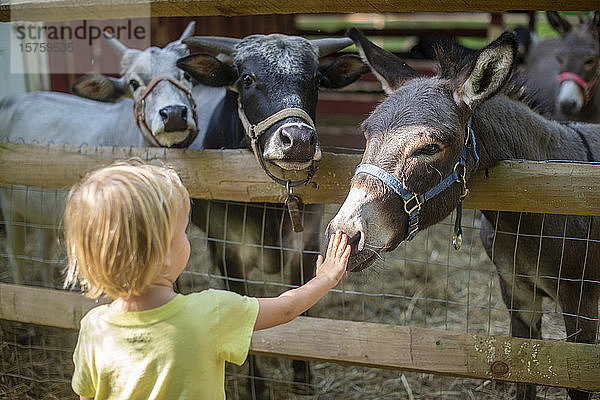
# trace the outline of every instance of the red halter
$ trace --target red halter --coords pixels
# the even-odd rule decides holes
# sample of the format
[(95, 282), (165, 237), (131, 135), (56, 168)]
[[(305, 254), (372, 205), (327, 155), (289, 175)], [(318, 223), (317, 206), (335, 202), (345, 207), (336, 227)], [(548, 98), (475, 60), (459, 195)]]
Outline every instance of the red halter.
[(577, 74), (570, 72), (564, 72), (558, 75), (557, 79), (558, 79), (559, 84), (566, 80), (571, 80), (578, 84), (582, 89), (584, 93), (584, 107), (588, 104), (591, 99), (592, 95), (592, 90), (598, 80), (600, 73), (600, 62), (593, 77), (587, 82)]

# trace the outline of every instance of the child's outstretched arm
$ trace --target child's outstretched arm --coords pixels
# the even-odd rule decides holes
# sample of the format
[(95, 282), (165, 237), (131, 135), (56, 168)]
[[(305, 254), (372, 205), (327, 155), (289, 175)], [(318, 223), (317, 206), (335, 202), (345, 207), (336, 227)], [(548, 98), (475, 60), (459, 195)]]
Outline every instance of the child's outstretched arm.
[(299, 315), (306, 311), (321, 299), (331, 289), (337, 285), (346, 269), (350, 253), (350, 247), (347, 243), (347, 236), (339, 231), (330, 237), (325, 260), (319, 255), (317, 261), (316, 276), (308, 282), (302, 286), (285, 292), (274, 298), (259, 298), (259, 310), (254, 330), (261, 330), (289, 322)]

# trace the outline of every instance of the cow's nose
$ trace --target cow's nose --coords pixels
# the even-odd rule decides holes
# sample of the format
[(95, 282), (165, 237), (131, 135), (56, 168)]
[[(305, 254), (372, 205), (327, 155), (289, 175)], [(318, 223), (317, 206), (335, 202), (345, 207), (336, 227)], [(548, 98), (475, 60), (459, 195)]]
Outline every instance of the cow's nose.
[(187, 107), (182, 105), (170, 105), (160, 109), (159, 113), (163, 121), (165, 128), (165, 132), (180, 131), (187, 129)]
[(311, 128), (307, 126), (294, 124), (283, 125), (279, 130), (279, 137), (281, 144), (281, 148), (284, 158), (293, 158), (297, 160), (311, 160), (315, 153), (316, 149), (317, 140), (315, 131)]

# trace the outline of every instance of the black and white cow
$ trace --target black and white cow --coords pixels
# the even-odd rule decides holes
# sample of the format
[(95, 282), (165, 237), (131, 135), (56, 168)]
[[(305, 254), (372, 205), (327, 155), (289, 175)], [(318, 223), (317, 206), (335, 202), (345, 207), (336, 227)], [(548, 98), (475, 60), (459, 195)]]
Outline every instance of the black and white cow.
[[(210, 149), (250, 147), (253, 140), (249, 139), (240, 120), (246, 120), (246, 127), (259, 126), (252, 148), (268, 174), (270, 164), (286, 170), (308, 170), (310, 175), (315, 163), (321, 159), (321, 150), (314, 123), (319, 87), (340, 88), (353, 82), (368, 70), (358, 56), (343, 55), (320, 67), (318, 58), (333, 53), (350, 45), (351, 41), (345, 38), (309, 40), (296, 36), (272, 35), (253, 35), (240, 39), (220, 37), (194, 37), (184, 40), (186, 44), (208, 48), (232, 57), (234, 65), (229, 65), (208, 54), (194, 54), (180, 59), (177, 65), (202, 84), (229, 87), (227, 93), (214, 112), (202, 147)], [(192, 222), (206, 231), (213, 256), (223, 274), (228, 277), (227, 287), (239, 293), (248, 293), (244, 278), (256, 266), (266, 273), (291, 272), (291, 284), (298, 285), (313, 277), (316, 254), (319, 250), (319, 232), (322, 213), (322, 205), (308, 205), (304, 207), (303, 219), (305, 230), (301, 233), (293, 233), (288, 214), (281, 204), (233, 204), (195, 200), (192, 209)], [(294, 382), (310, 382), (310, 373), (307, 362), (294, 361)], [(257, 379), (254, 385), (250, 385), (252, 396), (260, 398), (266, 395), (263, 380)], [(250, 364), (254, 377), (260, 376), (253, 358)]]

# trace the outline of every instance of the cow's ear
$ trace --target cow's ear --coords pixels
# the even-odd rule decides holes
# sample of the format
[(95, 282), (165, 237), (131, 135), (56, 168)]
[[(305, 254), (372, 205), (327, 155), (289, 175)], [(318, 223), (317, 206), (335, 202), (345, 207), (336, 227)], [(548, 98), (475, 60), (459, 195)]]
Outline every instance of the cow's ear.
[(502, 35), (487, 46), (482, 50), (472, 63), (466, 65), (455, 80), (456, 86), (453, 95), (456, 102), (459, 106), (467, 106), (470, 110), (474, 109), (477, 105), (493, 96), (501, 90), (507, 81), (514, 68), (516, 57), (518, 44), (516, 34), (510, 31), (506, 31)]
[(123, 80), (99, 74), (89, 74), (79, 79), (73, 84), (71, 89), (73, 94), (82, 97), (98, 101), (107, 102), (114, 102), (118, 101), (128, 94), (126, 86)]
[(354, 42), (363, 61), (368, 64), (375, 76), (380, 82), (384, 91), (389, 94), (401, 86), (406, 82), (422, 75), (413, 69), (401, 59), (388, 51), (379, 47), (367, 39), (362, 32), (355, 28), (350, 28), (346, 33)]
[(176, 66), (190, 74), (190, 76), (200, 83), (208, 86), (219, 87), (232, 85), (237, 80), (237, 73), (235, 68), (221, 61), (217, 58), (209, 54), (201, 53), (197, 53), (178, 59)]
[(318, 70), (321, 80), (321, 86), (328, 88), (340, 88), (349, 85), (358, 79), (365, 73), (370, 72), (370, 68), (357, 56), (353, 55), (345, 55), (338, 57), (330, 63), (320, 66)]

